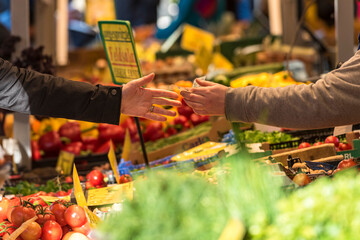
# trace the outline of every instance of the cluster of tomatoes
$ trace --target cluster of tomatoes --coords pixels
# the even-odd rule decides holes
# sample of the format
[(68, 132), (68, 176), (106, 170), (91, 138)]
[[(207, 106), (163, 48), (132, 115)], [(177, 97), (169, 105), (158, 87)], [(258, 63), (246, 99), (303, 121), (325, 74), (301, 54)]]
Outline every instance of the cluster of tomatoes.
[(50, 206), (40, 198), (33, 198), (26, 197), (22, 198), (14, 198), (10, 200), (4, 197), (0, 202), (0, 219), (2, 223), (0, 225), (0, 237), (3, 239), (9, 239), (10, 235), (25, 222), (36, 217), (36, 220), (31, 222), (28, 226), (16, 239), (19, 240), (72, 240), (76, 239), (81, 240), (89, 240), (87, 236), (91, 231), (90, 226), (83, 208), (77, 205), (61, 200), (54, 202)]
[[(335, 136), (328, 136), (325, 140), (324, 142), (319, 141), (319, 142), (314, 143), (313, 146), (321, 145), (325, 143), (331, 143), (335, 145), (335, 150), (338, 151), (351, 150), (352, 148), (352, 146), (348, 143), (344, 142), (340, 142), (338, 138)], [(311, 144), (307, 142), (303, 142), (299, 145), (299, 149), (304, 148), (311, 147)]]

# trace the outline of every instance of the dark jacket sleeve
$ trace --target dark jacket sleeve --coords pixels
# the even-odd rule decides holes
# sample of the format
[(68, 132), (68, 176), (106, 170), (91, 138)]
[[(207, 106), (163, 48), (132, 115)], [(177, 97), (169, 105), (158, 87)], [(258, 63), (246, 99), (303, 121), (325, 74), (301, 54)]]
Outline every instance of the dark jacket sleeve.
[(66, 118), (70, 119), (117, 124), (119, 123), (121, 100), (121, 87), (114, 87), (98, 85), (95, 86), (87, 83), (73, 81), (62, 78), (40, 73), (30, 70), (15, 67), (11, 63), (0, 58), (0, 108), (23, 113), (45, 116)]

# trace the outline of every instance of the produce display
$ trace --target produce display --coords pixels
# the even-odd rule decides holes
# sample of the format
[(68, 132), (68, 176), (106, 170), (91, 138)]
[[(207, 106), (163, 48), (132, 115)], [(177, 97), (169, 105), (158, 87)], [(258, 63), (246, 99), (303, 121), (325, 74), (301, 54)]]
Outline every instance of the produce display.
[[(0, 235), (3, 239), (44, 240), (89, 239), (87, 236), (91, 231), (90, 225), (87, 219), (85, 211), (82, 207), (63, 200), (56, 201), (49, 205), (39, 197), (28, 196), (21, 198), (14, 198), (10, 199), (4, 198), (0, 201), (1, 208), (0, 213), (1, 222), (0, 227)], [(76, 239), (70, 236), (74, 234), (78, 237)]]
[[(134, 118), (122, 114), (119, 125), (78, 121), (58, 118), (30, 117), (32, 163), (33, 169), (51, 162), (55, 164), (62, 151), (74, 154), (76, 166), (81, 176), (77, 179), (56, 170), (57, 178), (36, 184), (27, 180), (20, 167), (20, 174), (13, 180), (6, 180), (4, 194), (0, 201), (0, 239), (23, 240), (92, 240), (193, 239), (240, 239), (272, 239), (276, 240), (321, 239), (358, 239), (360, 229), (358, 217), (360, 143), (359, 136), (353, 133), (354, 137), (325, 135), (312, 137), (290, 134), (298, 130), (263, 132), (250, 123), (243, 127), (233, 123), (233, 129), (221, 131), (215, 128), (216, 117), (197, 115), (179, 95), (182, 106), (175, 108), (163, 107), (177, 112), (176, 116), (161, 122), (139, 119), (145, 145), (150, 161), (149, 168), (133, 155), (141, 155), (140, 139)], [(156, 78), (147, 87), (166, 89), (177, 93), (193, 87), (193, 81), (196, 77), (205, 76), (207, 80), (234, 88), (253, 86), (272, 88), (311, 83), (298, 80), (284, 68), (286, 46), (271, 37), (260, 39), (238, 39), (227, 42), (227, 36), (215, 37), (207, 50), (207, 41), (192, 52), (181, 48), (185, 43), (172, 42), (168, 51), (164, 51), (170, 41), (165, 44), (155, 39), (150, 39), (150, 31), (145, 38), (139, 30), (135, 35), (137, 54), (143, 75), (155, 72)], [(103, 51), (94, 63), (77, 61), (77, 56), (70, 60), (75, 65), (58, 70), (69, 79), (87, 82), (91, 84), (111, 84), (112, 78)], [(43, 47), (22, 50), (21, 56), (15, 59), (15, 65), (50, 74), (54, 73), (51, 57), (43, 54)], [(300, 71), (315, 73), (316, 50), (303, 47), (295, 49), (290, 59), (296, 58), (304, 64)], [(0, 47), (0, 57), (10, 60), (20, 38), (12, 37)], [(13, 115), (4, 110), (1, 115), (4, 134), (8, 138), (13, 136)], [(15, 157), (6, 155), (0, 162), (0, 168), (11, 162), (16, 168)], [(127, 132), (131, 140), (131, 146), (124, 147)], [(115, 151), (115, 162), (108, 153), (112, 147)], [(278, 154), (284, 154), (285, 161), (278, 160)], [(317, 158), (317, 152), (324, 151), (324, 156)], [(208, 139), (211, 132), (218, 140)], [(221, 23), (222, 28), (227, 29), (226, 23)], [(84, 191), (85, 201), (79, 192)]]

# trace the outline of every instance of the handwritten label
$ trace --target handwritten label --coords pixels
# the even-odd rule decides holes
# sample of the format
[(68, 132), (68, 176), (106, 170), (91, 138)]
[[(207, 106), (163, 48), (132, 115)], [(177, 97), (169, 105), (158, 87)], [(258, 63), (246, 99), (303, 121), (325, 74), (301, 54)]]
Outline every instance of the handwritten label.
[(56, 167), (56, 171), (59, 173), (66, 175), (70, 175), (71, 173), (71, 169), (74, 161), (75, 155), (72, 153), (64, 151), (61, 151), (59, 155)]
[(114, 151), (112, 142), (111, 141), (110, 148), (108, 154), (108, 158), (112, 169), (116, 179), (116, 181), (119, 185), (120, 183), (120, 177), (117, 163), (116, 156)]
[(130, 24), (128, 21), (122, 21), (99, 21), (99, 27), (102, 41), (105, 49), (111, 72), (114, 83), (118, 84), (122, 84), (138, 78), (142, 76), (140, 67), (135, 48), (135, 44), (134, 42)]

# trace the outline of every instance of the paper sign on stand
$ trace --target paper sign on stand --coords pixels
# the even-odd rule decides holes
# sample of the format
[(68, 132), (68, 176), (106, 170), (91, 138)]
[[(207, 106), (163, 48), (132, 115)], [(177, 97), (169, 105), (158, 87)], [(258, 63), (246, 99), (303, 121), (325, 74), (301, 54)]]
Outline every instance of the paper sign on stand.
[(139, 62), (136, 54), (134, 41), (131, 32), (130, 23), (126, 21), (100, 21), (99, 24), (100, 31), (103, 42), (104, 48), (108, 59), (113, 80), (117, 84), (123, 84), (138, 78), (142, 76)]
[(113, 147), (112, 141), (111, 140), (110, 149), (108, 153), (108, 158), (112, 169), (117, 183), (120, 184), (120, 177), (119, 173), (118, 166), (115, 153)]
[(64, 175), (70, 175), (75, 156), (74, 154), (69, 152), (63, 151), (61, 151), (59, 155), (56, 167), (56, 171), (59, 173), (61, 173)]
[[(98, 22), (101, 37), (106, 54), (112, 76), (113, 82), (119, 85), (123, 84), (135, 79), (142, 77), (142, 73), (139, 61), (137, 57), (133, 35), (130, 23), (131, 22), (118, 20), (116, 21), (100, 21)], [(149, 167), (149, 163), (139, 120), (136, 116), (135, 121), (140, 140), (142, 151), (146, 165)]]

